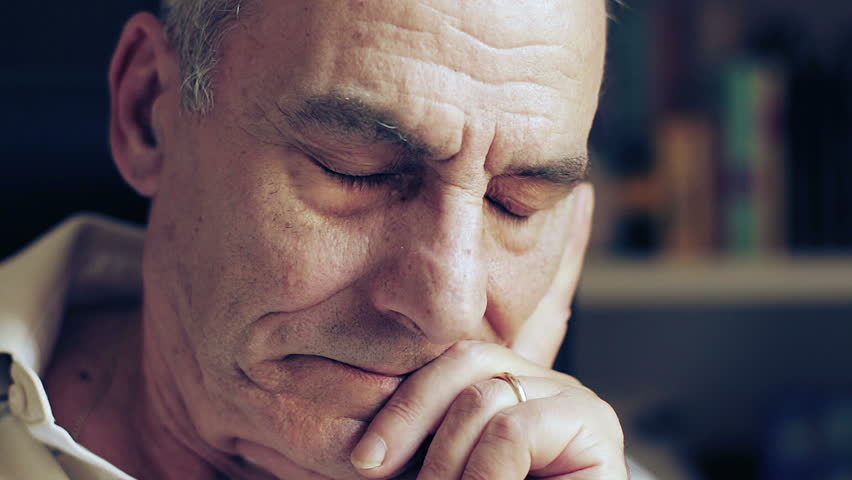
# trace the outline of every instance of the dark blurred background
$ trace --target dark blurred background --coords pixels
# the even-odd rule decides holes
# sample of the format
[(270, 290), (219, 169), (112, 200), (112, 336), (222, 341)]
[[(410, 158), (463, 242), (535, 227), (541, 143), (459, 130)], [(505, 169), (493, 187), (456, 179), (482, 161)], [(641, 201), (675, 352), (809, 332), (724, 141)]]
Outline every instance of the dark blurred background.
[(0, 257), (6, 256), (72, 213), (82, 210), (96, 211), (140, 222), (146, 218), (147, 204), (124, 184), (112, 163), (108, 147), (109, 102), (107, 80), (108, 64), (124, 23), (135, 12), (141, 10), (156, 11), (158, 0), (97, 0), (82, 2), (55, 0), (39, 0), (30, 2), (4, 2), (0, 16), (0, 156), (3, 168), (0, 178), (0, 216), (4, 223), (0, 237)]
[[(598, 198), (595, 235), (569, 335), (557, 366), (576, 375), (617, 407), (627, 432), (628, 451), (664, 480), (695, 479), (852, 480), (852, 187), (852, 3), (848, 0), (628, 0), (626, 6), (613, 8), (608, 65), (601, 110), (591, 141)], [(87, 209), (144, 224), (148, 204), (123, 184), (110, 160), (107, 142), (108, 115), (107, 66), (124, 21), (135, 11), (156, 9), (156, 0), (91, 0), (86, 3), (46, 0), (5, 4), (0, 21), (0, 154), (4, 167), (0, 179), (0, 258), (6, 257), (71, 213)]]

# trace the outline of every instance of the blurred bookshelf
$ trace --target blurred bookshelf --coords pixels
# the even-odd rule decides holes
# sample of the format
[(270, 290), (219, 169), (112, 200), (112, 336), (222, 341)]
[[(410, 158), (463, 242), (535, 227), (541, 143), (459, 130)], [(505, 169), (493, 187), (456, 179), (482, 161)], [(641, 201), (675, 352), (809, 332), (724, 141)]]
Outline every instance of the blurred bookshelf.
[(598, 193), (598, 208), (591, 255), (600, 258), (647, 258), (667, 264), (723, 257), (725, 265), (742, 260), (758, 267), (764, 260), (770, 270), (780, 256), (829, 256), (848, 266), (852, 258), (852, 70), (849, 54), (852, 49), (852, 2), (823, 0), (808, 2), (751, 0), (747, 2), (719, 0), (632, 0), (612, 11), (607, 70), (600, 112), (591, 141)]
[(852, 0), (627, 0), (612, 7), (606, 77), (590, 145), (597, 199), (590, 253), (577, 296), (561, 364), (615, 407), (625, 428), (628, 452), (664, 480), (852, 480), (852, 275), (852, 27)]

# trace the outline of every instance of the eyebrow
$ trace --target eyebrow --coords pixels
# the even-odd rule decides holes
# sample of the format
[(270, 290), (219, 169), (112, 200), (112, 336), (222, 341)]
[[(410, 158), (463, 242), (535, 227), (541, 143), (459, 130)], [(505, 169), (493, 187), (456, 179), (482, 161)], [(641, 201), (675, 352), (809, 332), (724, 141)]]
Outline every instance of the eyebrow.
[(563, 158), (537, 166), (512, 168), (500, 176), (526, 177), (545, 181), (555, 184), (571, 186), (587, 181), (589, 177), (591, 163), (587, 155), (578, 155)]
[[(430, 148), (413, 132), (408, 131), (388, 112), (376, 109), (360, 99), (336, 93), (308, 97), (297, 110), (291, 111), (279, 106), (278, 108), (292, 128), (299, 130), (310, 128), (317, 128), (336, 136), (342, 142), (347, 142), (357, 139), (368, 142), (388, 142), (402, 147), (409, 158), (418, 159), (436, 158)], [(590, 163), (587, 155), (577, 155), (563, 158), (540, 165), (514, 168), (500, 175), (502, 177), (512, 176), (532, 178), (555, 184), (571, 186), (586, 181), (590, 170)]]
[(415, 158), (432, 157), (430, 149), (417, 135), (404, 129), (390, 113), (376, 109), (357, 98), (334, 93), (308, 97), (297, 111), (291, 111), (279, 106), (279, 110), (292, 127), (300, 131), (311, 127), (321, 129), (336, 136), (343, 142), (359, 139), (368, 142), (388, 142), (404, 148), (407, 154)]

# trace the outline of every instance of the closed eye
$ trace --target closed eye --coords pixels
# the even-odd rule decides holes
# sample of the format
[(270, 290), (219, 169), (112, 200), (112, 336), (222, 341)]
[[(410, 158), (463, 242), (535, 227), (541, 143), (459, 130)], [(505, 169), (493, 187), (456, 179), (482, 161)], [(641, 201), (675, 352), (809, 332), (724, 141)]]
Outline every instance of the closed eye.
[(487, 197), (488, 204), (501, 215), (505, 219), (517, 223), (523, 223), (529, 220), (530, 216), (528, 215), (520, 215), (515, 213), (510, 210), (502, 203), (490, 197)]
[(363, 189), (372, 188), (385, 185), (394, 179), (398, 177), (398, 174), (392, 173), (381, 173), (366, 175), (353, 175), (341, 173), (331, 169), (326, 166), (321, 162), (315, 160), (314, 163), (321, 168), (326, 175), (334, 180), (347, 187), (357, 189)]

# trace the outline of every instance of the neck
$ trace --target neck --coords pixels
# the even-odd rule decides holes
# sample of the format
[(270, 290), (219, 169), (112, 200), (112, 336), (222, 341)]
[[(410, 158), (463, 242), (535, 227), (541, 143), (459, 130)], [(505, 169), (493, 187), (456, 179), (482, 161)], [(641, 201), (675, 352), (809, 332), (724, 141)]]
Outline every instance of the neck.
[(218, 472), (195, 451), (187, 447), (180, 432), (188, 429), (189, 417), (184, 406), (172, 401), (178, 396), (176, 386), (162, 381), (161, 368), (149, 373), (149, 366), (158, 367), (160, 362), (149, 362), (144, 346), (141, 314), (136, 311), (80, 312), (69, 315), (64, 323), (59, 343), (45, 378), (45, 387), (50, 397), (57, 423), (66, 428), (79, 443), (130, 475), (141, 480), (156, 479), (211, 480), (219, 478)]

